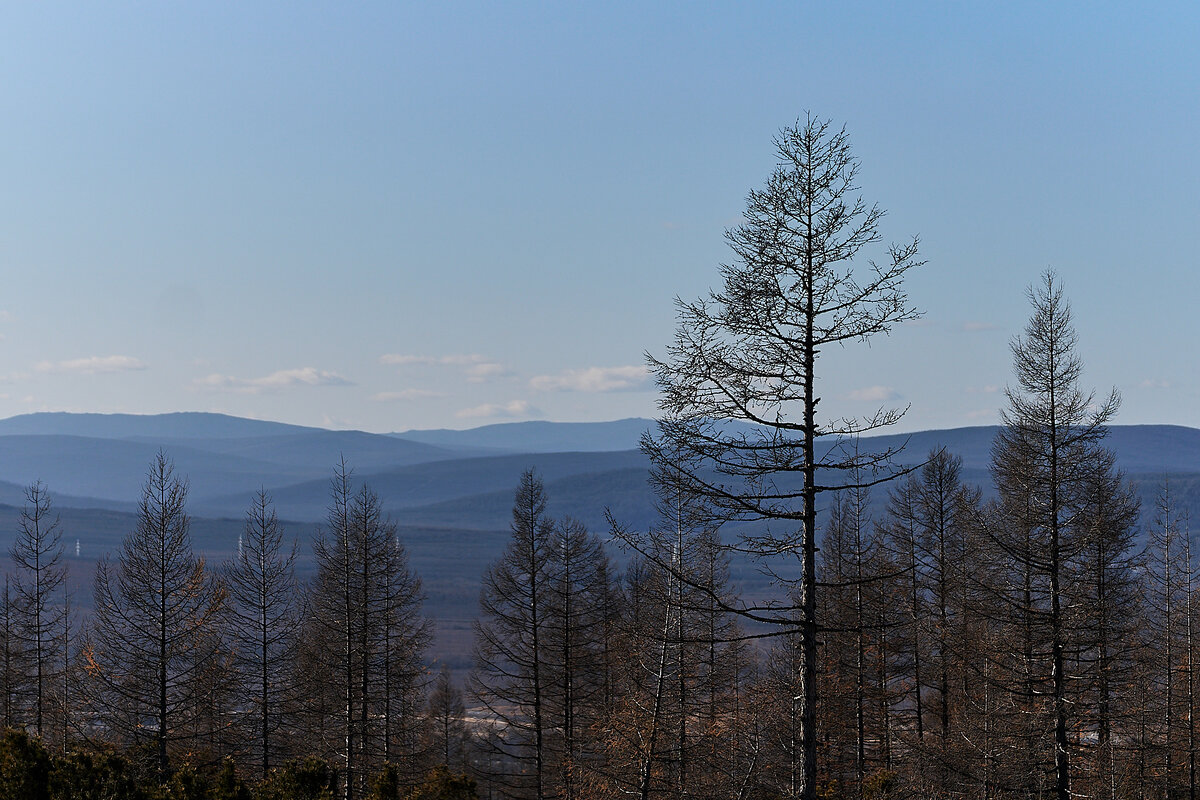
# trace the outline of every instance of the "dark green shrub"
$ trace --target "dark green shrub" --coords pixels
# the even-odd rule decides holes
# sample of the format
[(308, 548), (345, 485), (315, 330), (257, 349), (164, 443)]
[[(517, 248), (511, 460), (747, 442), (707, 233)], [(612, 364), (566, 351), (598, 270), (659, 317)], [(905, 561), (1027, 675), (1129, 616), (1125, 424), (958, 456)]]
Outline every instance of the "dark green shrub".
[(415, 788), (406, 796), (406, 800), (478, 800), (476, 781), (463, 774), (451, 773), (445, 765), (439, 765), (428, 774), (423, 784)]
[(400, 800), (400, 790), (398, 773), (394, 765), (386, 764), (372, 781), (370, 791), (366, 800)]
[(254, 800), (334, 800), (337, 784), (337, 773), (323, 761), (314, 757), (310, 757), (302, 760), (290, 761), (283, 766), (271, 771), (270, 775), (259, 785), (253, 794)]
[(49, 800), (49, 780), (51, 769), (51, 759), (40, 743), (22, 731), (11, 729), (5, 731), (0, 741), (0, 797), (27, 800)]
[(164, 787), (163, 796), (168, 800), (210, 800), (210, 794), (211, 782), (207, 777), (189, 765), (181, 768), (174, 773)]
[(245, 783), (237, 777), (233, 759), (228, 757), (223, 759), (221, 768), (216, 778), (211, 791), (212, 800), (251, 800), (251, 794)]
[(144, 800), (148, 796), (145, 787), (139, 783), (128, 760), (112, 752), (75, 752), (55, 759), (50, 778), (50, 797), (54, 800), (139, 800)]
[(880, 769), (865, 778), (863, 782), (863, 800), (882, 800), (891, 796), (897, 785), (897, 773), (884, 769)]

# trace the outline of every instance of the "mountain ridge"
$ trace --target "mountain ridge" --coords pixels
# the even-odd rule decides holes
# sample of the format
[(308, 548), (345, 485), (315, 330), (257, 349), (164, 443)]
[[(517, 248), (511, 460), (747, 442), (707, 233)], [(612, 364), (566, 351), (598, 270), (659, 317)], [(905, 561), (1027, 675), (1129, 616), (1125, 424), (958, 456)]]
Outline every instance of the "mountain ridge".
[[(636, 418), (603, 423), (512, 423), (461, 431), (440, 438), (310, 428), (196, 412), (190, 415), (29, 415), (0, 421), (0, 546), (11, 544), (26, 484), (43, 479), (62, 518), (74, 589), (86, 607), (95, 560), (113, 552), (136, 523), (136, 505), (148, 460), (163, 446), (192, 486), (188, 506), (195, 548), (217, 565), (235, 551), (251, 495), (261, 487), (273, 495), (286, 536), (301, 543), (300, 571), (308, 578), (312, 573), (311, 539), (324, 518), (334, 461), (345, 455), (357, 483), (367, 483), (378, 493), (427, 589), (429, 614), (438, 620), (439, 637), (462, 644), (460, 656), (468, 664), (470, 623), (476, 612), (479, 576), (507, 545), (513, 491), (524, 468), (537, 468), (545, 483), (550, 515), (576, 517), (603, 537), (610, 509), (619, 522), (643, 529), (655, 523), (654, 497), (648, 485), (648, 460), (636, 447), (638, 434), (654, 422)], [(1171, 424), (1110, 427), (1108, 441), (1133, 483), (1142, 506), (1143, 532), (1148, 528), (1161, 479), (1168, 474), (1176, 507), (1200, 519), (1200, 430)], [(933, 447), (943, 446), (963, 459), (963, 477), (991, 493), (988, 463), (997, 426), (971, 426), (863, 438), (863, 448), (880, 449), (909, 445), (898, 464), (919, 464)], [(764, 577), (743, 559), (732, 565), (733, 580), (751, 593), (764, 590)], [(888, 487), (873, 490), (870, 510), (877, 520), (886, 506)], [(570, 449), (588, 443), (603, 449)]]
[(209, 438), (248, 435), (253, 431), (261, 435), (268, 431), (275, 431), (281, 434), (325, 429), (271, 421), (258, 420), (211, 412), (184, 411), (153, 414), (54, 412), (36, 412), (0, 419), (0, 435), (73, 435), (91, 438), (118, 439), (134, 436), (173, 436), (177, 438)]
[[(460, 431), (411, 432), (388, 434), (311, 428), (200, 412), (161, 415), (32, 414), (0, 421), (0, 499), (19, 500), (19, 488), (39, 479), (68, 506), (126, 510), (136, 504), (147, 463), (162, 446), (191, 485), (190, 507), (196, 515), (239, 519), (253, 492), (265, 487), (276, 499), (280, 516), (313, 523), (323, 518), (329, 477), (334, 464), (344, 457), (359, 479), (372, 485), (393, 513), (416, 524), (494, 528), (506, 526), (502, 499), (526, 468), (538, 467), (548, 485), (561, 481), (564, 494), (588, 507), (562, 509), (594, 523), (602, 519), (602, 504), (628, 508), (641, 524), (650, 505), (644, 479), (649, 463), (635, 447), (640, 434), (654, 423), (640, 417), (597, 423), (504, 423)], [(1176, 425), (1111, 426), (1107, 443), (1117, 453), (1120, 466), (1146, 486), (1159, 476), (1200, 474), (1200, 430)], [(908, 445), (896, 463), (909, 466), (920, 463), (932, 449), (943, 446), (963, 459), (963, 469), (987, 487), (991, 447), (998, 426), (965, 427), (863, 437), (864, 449), (887, 449)], [(599, 449), (578, 449), (587, 443)]]

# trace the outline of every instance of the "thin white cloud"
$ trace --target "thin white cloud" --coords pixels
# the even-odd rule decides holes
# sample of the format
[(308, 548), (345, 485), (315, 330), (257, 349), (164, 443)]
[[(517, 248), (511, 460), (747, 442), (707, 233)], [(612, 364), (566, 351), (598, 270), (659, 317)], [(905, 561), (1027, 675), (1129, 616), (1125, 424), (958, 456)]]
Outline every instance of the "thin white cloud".
[(436, 358), (425, 356), (402, 354), (385, 354), (379, 357), (380, 364), (401, 366), (419, 364), (431, 364), (438, 363)]
[(460, 354), (453, 354), (442, 356), (433, 356), (414, 354), (392, 354), (380, 355), (379, 363), (392, 366), (439, 366), (460, 367), (469, 382), (480, 383), (496, 378), (512, 376), (512, 371), (504, 365), (478, 353)]
[(965, 416), (967, 420), (975, 421), (984, 420), (993, 421), (998, 418), (998, 413), (996, 409), (979, 409), (967, 412)]
[(335, 373), (321, 370), (311, 367), (303, 367), (298, 369), (281, 370), (259, 378), (245, 379), (226, 375), (212, 374), (194, 382), (198, 387), (218, 391), (228, 391), (249, 394), (257, 394), (307, 386), (352, 386), (352, 382)]
[(515, 400), (504, 404), (484, 404), (470, 408), (460, 410), (455, 415), (460, 418), (509, 418), (531, 414), (536, 410), (525, 400)]
[(459, 366), (483, 363), (489, 361), (486, 357), (480, 354), (453, 354), (437, 358), (437, 363), (448, 365), (459, 365)]
[(592, 367), (570, 370), (554, 375), (543, 375), (532, 378), (530, 382), (531, 387), (538, 391), (566, 391), (596, 393), (637, 390), (648, 387), (650, 374), (644, 366), (631, 365), (612, 367)]
[(379, 359), (380, 364), (397, 366), (418, 365), (443, 365), (458, 366), (481, 363), (490, 360), (480, 354), (454, 354), (443, 356), (433, 356), (414, 354), (393, 354), (381, 355)]
[(495, 362), (484, 362), (475, 364), (466, 367), (465, 372), (468, 381), (475, 383), (481, 383), (496, 378), (507, 377), (512, 375), (512, 371), (502, 364)]
[(1001, 387), (997, 385), (986, 385), (982, 387), (969, 386), (964, 390), (969, 394), (994, 394), (999, 392)]
[(137, 358), (121, 355), (97, 356), (53, 362), (43, 361), (36, 364), (34, 368), (37, 372), (52, 373), (84, 374), (86, 375), (145, 370), (147, 365)]
[(409, 401), (428, 398), (445, 397), (444, 393), (422, 389), (411, 388), (403, 390), (388, 392), (380, 392), (372, 395), (370, 399), (377, 402), (386, 402)]
[(879, 385), (876, 385), (852, 390), (849, 394), (849, 399), (859, 402), (881, 403), (893, 401), (899, 398), (899, 394), (891, 387)]
[(1148, 378), (1140, 382), (1139, 386), (1142, 388), (1153, 389), (1168, 389), (1172, 386), (1169, 381), (1158, 379), (1152, 379)]

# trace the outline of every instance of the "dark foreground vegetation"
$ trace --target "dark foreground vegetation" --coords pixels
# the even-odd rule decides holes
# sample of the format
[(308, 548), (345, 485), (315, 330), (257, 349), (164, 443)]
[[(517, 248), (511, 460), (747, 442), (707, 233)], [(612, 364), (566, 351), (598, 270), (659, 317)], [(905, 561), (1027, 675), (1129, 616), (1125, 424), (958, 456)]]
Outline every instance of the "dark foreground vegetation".
[[(607, 537), (623, 546), (623, 560), (578, 520), (549, 517), (545, 487), (533, 469), (519, 475), (507, 548), (482, 576), (473, 670), (464, 683), (431, 664), (421, 585), (379, 497), (340, 463), (331, 480), (326, 520), (313, 543), (317, 576), (302, 586), (268, 494), (261, 491), (248, 509), (238, 552), (227, 564), (211, 566), (192, 553), (185, 486), (164, 453), (150, 465), (135, 529), (97, 570), (92, 613), (79, 620), (64, 595), (61, 532), (44, 486), (30, 486), (0, 611), (0, 722), (11, 729), (0, 744), (0, 794), (7, 797), (309, 798), (529, 798), (533, 800), (867, 798), (1195, 798), (1198, 775), (1197, 561), (1167, 482), (1139, 540), (1140, 504), (1103, 440), (1120, 398), (1086, 392), (1067, 300), (1051, 272), (1030, 292), (1031, 320), (1012, 345), (1014, 375), (990, 460), (994, 499), (964, 482), (958, 457), (936, 449), (916, 468), (897, 467), (898, 451), (870, 452), (861, 436), (898, 420), (887, 408), (863, 420), (819, 416), (816, 366), (822, 350), (867, 339), (916, 316), (901, 288), (904, 274), (919, 264), (915, 239), (854, 270), (860, 251), (877, 243), (882, 212), (855, 197), (857, 168), (844, 133), (810, 118), (779, 134), (777, 172), (748, 201), (744, 224), (729, 232), (736, 262), (723, 270), (724, 288), (702, 301), (681, 304), (677, 340), (654, 366), (662, 394), (658, 431), (645, 439), (660, 520), (636, 530), (610, 514)], [(743, 596), (728, 577), (733, 557), (757, 565), (771, 591)], [(886, 512), (871, 514), (871, 494), (886, 497)]]
[[(240, 778), (230, 757), (215, 767), (199, 768), (184, 764), (163, 783), (155, 769), (146, 769), (146, 761), (107, 749), (84, 750), (63, 754), (52, 753), (24, 731), (8, 729), (0, 740), (0, 797), (27, 800), (331, 800), (338, 796), (338, 772), (317, 758), (290, 761), (257, 781)], [(434, 768), (422, 783), (406, 791), (401, 789), (394, 767), (384, 767), (372, 780), (365, 800), (470, 800), (477, 797), (474, 781), (465, 775), (453, 775), (443, 766)]]

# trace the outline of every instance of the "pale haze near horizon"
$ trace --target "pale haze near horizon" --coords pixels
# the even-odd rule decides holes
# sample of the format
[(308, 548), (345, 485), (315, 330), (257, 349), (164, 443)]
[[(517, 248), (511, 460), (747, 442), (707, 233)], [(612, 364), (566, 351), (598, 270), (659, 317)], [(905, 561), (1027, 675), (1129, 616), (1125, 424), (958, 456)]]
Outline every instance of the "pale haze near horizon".
[(642, 353), (663, 354), (675, 327), (673, 297), (693, 298), (714, 287), (729, 253), (722, 236), (773, 167), (772, 136), (808, 111), (846, 126), (861, 166), (861, 195), (889, 211), (880, 229), (887, 242), (920, 236), (927, 265), (911, 275), (906, 289), (925, 317), (873, 342), (821, 354), (823, 411), (839, 416), (868, 413), (879, 404), (911, 406), (900, 431), (995, 423), (1010, 374), (1009, 342), (1029, 316), (1025, 289), (1049, 266), (1061, 276), (1075, 313), (1086, 385), (1123, 392), (1120, 422), (1200, 425), (1200, 383), (1194, 365), (1195, 232), (1200, 228), (1200, 11), (1184, 3), (1118, 10), (1108, 6), (840, 4), (818, 10), (762, 4), (692, 5), (372, 4), (13, 5), (0, 28), (0, 252), (6, 280), (0, 301), (0, 417), (37, 411), (129, 412), (214, 411), (308, 425), (388, 431), (533, 419), (587, 421), (656, 414)]

